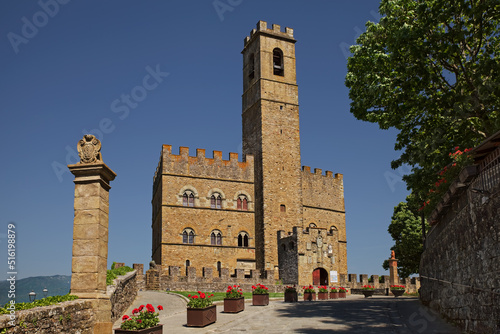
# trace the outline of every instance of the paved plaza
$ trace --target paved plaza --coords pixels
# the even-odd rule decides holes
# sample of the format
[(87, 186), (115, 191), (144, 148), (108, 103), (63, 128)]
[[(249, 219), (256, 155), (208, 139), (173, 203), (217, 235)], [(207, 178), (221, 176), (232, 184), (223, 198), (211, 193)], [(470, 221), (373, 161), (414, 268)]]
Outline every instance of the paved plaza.
[[(368, 298), (357, 295), (352, 295), (345, 299), (309, 302), (285, 303), (281, 300), (272, 300), (268, 306), (251, 306), (251, 300), (247, 300), (244, 311), (237, 314), (231, 314), (223, 313), (223, 303), (217, 303), (217, 322), (203, 328), (186, 327), (186, 300), (180, 296), (164, 292), (140, 291), (137, 298), (126, 313), (130, 315), (132, 310), (142, 304), (162, 305), (165, 309), (160, 312), (160, 323), (164, 325), (163, 333), (319, 333), (429, 333), (461, 333), (458, 329), (448, 324), (426, 307), (421, 305), (417, 298), (409, 297), (376, 296)], [(113, 328), (118, 328), (122, 320), (118, 320)]]

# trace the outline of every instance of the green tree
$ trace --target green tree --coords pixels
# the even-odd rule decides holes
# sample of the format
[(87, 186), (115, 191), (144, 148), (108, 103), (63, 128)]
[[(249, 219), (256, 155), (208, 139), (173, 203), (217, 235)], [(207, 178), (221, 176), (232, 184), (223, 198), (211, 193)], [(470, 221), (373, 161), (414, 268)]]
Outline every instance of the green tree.
[(390, 164), (394, 169), (406, 164), (412, 168), (410, 173), (403, 178), (416, 197), (422, 202), (426, 197), (430, 188), (437, 180), (439, 171), (452, 161), (448, 154), (458, 145), (461, 149), (473, 147), (500, 128), (500, 117), (498, 108), (500, 100), (500, 0), (381, 0), (379, 11), (382, 17), (379, 23), (366, 22), (366, 30), (351, 48), (352, 55), (348, 60), (348, 71), (345, 82), (350, 91), (351, 111), (357, 119), (379, 124), (381, 129), (395, 128), (399, 130), (395, 146), (395, 150), (402, 150), (401, 156)]
[[(396, 244), (391, 248), (395, 253), (398, 260), (398, 273), (400, 277), (408, 277), (412, 274), (418, 273), (419, 269), (420, 257), (423, 251), (422, 240), (422, 231), (421, 218), (411, 208), (409, 204), (405, 202), (400, 202), (394, 209), (393, 215), (391, 219), (391, 223), (387, 229)], [(382, 266), (385, 270), (389, 269), (388, 260), (385, 260)], [(428, 230), (428, 226), (426, 221), (426, 230)]]

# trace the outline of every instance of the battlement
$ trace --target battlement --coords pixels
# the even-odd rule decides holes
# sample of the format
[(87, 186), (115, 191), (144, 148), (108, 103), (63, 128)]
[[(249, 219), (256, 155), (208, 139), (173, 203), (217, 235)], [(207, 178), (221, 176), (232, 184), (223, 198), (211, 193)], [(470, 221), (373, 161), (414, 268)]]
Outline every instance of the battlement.
[(267, 22), (261, 20), (258, 21), (256, 29), (251, 29), (250, 36), (246, 36), (244, 40), (244, 47), (256, 36), (260, 34), (269, 34), (277, 37), (286, 39), (295, 42), (295, 40), (293, 37), (293, 29), (286, 26), (284, 31), (281, 30), (281, 26), (276, 24), (272, 24), (272, 28), (268, 28)]
[(253, 155), (243, 155), (242, 161), (238, 161), (239, 157), (238, 153), (229, 152), (229, 159), (225, 161), (222, 157), (223, 153), (220, 151), (212, 151), (212, 157), (206, 157), (206, 153), (205, 149), (196, 149), (196, 156), (189, 156), (189, 147), (179, 147), (179, 154), (172, 154), (172, 145), (163, 145), (159, 163), (155, 172), (154, 185), (160, 174), (166, 174), (187, 175), (199, 177), (209, 177), (234, 180), (249, 181), (254, 182), (254, 159)]
[(322, 172), (322, 169), (316, 168), (314, 168), (314, 172), (312, 174), (311, 172), (311, 167), (307, 166), (302, 166), (302, 172), (305, 174), (310, 174), (322, 176), (332, 178), (343, 180), (343, 174), (337, 173), (333, 174), (333, 172), (327, 170), (324, 175)]

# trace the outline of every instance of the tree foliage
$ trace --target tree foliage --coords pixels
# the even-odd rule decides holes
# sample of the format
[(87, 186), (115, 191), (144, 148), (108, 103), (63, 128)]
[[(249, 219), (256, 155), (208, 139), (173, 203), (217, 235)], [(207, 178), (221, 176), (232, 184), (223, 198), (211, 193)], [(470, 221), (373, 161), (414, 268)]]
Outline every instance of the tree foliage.
[[(419, 269), (420, 257), (423, 251), (422, 240), (422, 231), (421, 218), (412, 210), (410, 205), (405, 202), (400, 202), (394, 209), (393, 215), (389, 226), (388, 231), (396, 244), (391, 248), (395, 253), (398, 260), (398, 273), (400, 277), (408, 277), (412, 274), (418, 273)], [(389, 265), (386, 259), (383, 264), (384, 269), (389, 269)], [(429, 228), (426, 222), (426, 230)]]
[(500, 128), (500, 116), (498, 108), (500, 100), (500, 28), (500, 0), (382, 0), (378, 11), (382, 16), (379, 23), (368, 22), (364, 33), (356, 40), (357, 44), (351, 47), (352, 56), (348, 60), (348, 71), (345, 85), (350, 89), (351, 111), (357, 119), (378, 123), (381, 129), (395, 128), (399, 130), (395, 146), (395, 150), (402, 150), (401, 156), (390, 165), (394, 168), (407, 164), (412, 167), (411, 173), (404, 177), (408, 187), (420, 200), (424, 199), (430, 188), (437, 180), (437, 173), (452, 161), (448, 155), (454, 147), (458, 146), (462, 149), (474, 146)]

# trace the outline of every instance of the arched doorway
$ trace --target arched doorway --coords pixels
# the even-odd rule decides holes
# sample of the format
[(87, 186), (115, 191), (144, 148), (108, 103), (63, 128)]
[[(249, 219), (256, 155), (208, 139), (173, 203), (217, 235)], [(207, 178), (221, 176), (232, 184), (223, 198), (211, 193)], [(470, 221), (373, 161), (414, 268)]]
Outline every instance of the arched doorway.
[(313, 285), (328, 285), (328, 272), (323, 268), (316, 268), (313, 272)]

